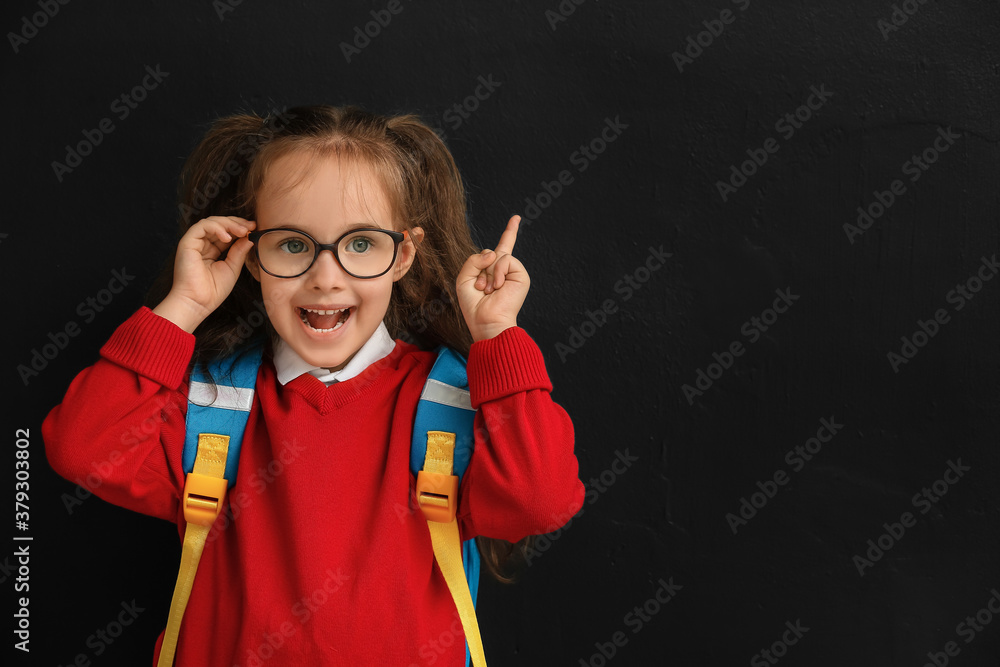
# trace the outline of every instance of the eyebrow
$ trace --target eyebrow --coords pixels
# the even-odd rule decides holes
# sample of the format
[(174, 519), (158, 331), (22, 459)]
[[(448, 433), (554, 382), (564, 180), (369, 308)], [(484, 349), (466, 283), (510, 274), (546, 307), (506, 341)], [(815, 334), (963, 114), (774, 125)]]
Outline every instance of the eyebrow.
[[(376, 223), (372, 222), (353, 222), (346, 225), (340, 232), (341, 235), (350, 231), (362, 228), (388, 230), (392, 228), (383, 227)], [(300, 231), (313, 236), (317, 233), (311, 230), (305, 229), (300, 226), (293, 223), (281, 223), (275, 227), (260, 231), (270, 231), (270, 229), (292, 229), (296, 231)]]

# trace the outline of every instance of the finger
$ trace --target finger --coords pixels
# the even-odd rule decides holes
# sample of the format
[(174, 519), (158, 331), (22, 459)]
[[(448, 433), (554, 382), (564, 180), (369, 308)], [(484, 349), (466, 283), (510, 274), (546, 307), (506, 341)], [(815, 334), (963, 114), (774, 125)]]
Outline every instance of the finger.
[(482, 252), (470, 256), (463, 265), (456, 280), (456, 284), (460, 285), (470, 281), (477, 282), (482, 270), (488, 267), (495, 259), (495, 253), (491, 250), (483, 250)]
[(244, 236), (250, 232), (255, 226), (255, 222), (234, 216), (211, 216), (200, 223), (205, 231), (212, 230), (219, 239), (229, 242), (235, 238)]
[(228, 251), (235, 239), (224, 229), (214, 226), (208, 226), (202, 239), (203, 244), (203, 256), (209, 259), (216, 260)]
[(203, 222), (212, 221), (228, 226), (232, 224), (245, 227), (254, 225), (253, 221), (237, 216), (211, 215), (213, 216), (208, 216), (202, 220)]
[(230, 248), (225, 260), (234, 274), (238, 276), (249, 252), (253, 247), (253, 243), (246, 238), (240, 238)]
[(226, 227), (230, 232), (237, 236), (244, 236), (256, 227), (256, 222), (235, 216), (227, 216), (226, 219), (228, 223)]
[(254, 221), (237, 216), (221, 216), (228, 220), (236, 223), (241, 226), (248, 227), (252, 227), (256, 225)]
[(494, 278), (492, 282), (492, 290), (489, 291), (499, 289), (504, 284), (507, 274), (510, 270), (511, 265), (512, 255), (508, 254), (500, 258), (493, 268)]
[(509, 220), (507, 226), (500, 239), (496, 247), (497, 254), (512, 254), (518, 231), (521, 218), (519, 215), (514, 215)]
[(255, 227), (255, 223), (245, 219), (234, 216), (227, 216), (219, 219), (220, 226), (232, 237), (244, 237)]
[(203, 221), (203, 239), (211, 244), (221, 252), (225, 252), (237, 238), (246, 237), (255, 225), (253, 222), (232, 216), (228, 217), (214, 216)]
[(477, 257), (477, 262), (482, 267), (479, 272), (475, 284), (476, 289), (483, 290), (487, 285), (489, 281), (488, 269), (490, 264), (495, 261), (496, 255), (494, 251), (487, 249), (481, 252)]
[(490, 267), (486, 270), (487, 276), (486, 285), (484, 289), (484, 294), (490, 294), (502, 285), (513, 255), (505, 254), (497, 259), (497, 261)]
[(500, 256), (495, 251), (487, 250), (483, 256), (487, 266), (480, 271), (480, 276), (477, 280), (476, 285), (477, 289), (483, 290), (488, 295), (492, 290), (492, 285), (494, 278), (494, 270)]
[(226, 243), (232, 242), (233, 238), (229, 233), (223, 223), (217, 219), (205, 219), (193, 227), (191, 231), (193, 239), (214, 245), (219, 241)]
[(202, 221), (190, 228), (184, 235), (178, 245), (178, 257), (183, 255), (192, 257), (196, 256), (206, 259), (216, 259), (227, 246), (218, 242), (215, 234), (210, 225)]

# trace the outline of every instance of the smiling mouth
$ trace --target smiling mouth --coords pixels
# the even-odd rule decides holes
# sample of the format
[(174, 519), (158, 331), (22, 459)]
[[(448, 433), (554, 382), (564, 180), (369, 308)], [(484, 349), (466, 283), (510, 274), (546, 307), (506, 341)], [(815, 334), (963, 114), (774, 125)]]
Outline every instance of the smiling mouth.
[(320, 333), (325, 333), (334, 331), (342, 327), (350, 317), (351, 312), (351, 308), (324, 310), (304, 308), (297, 308), (298, 314), (303, 323), (311, 329)]

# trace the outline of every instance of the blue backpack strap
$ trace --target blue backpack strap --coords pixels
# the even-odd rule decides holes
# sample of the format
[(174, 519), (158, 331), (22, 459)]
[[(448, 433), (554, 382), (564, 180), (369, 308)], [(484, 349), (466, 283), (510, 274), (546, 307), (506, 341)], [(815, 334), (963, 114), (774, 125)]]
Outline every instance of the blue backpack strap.
[(262, 360), (263, 344), (258, 344), (234, 357), (216, 360), (208, 365), (209, 376), (200, 365), (193, 370), (190, 381), (183, 460), (184, 472), (189, 474), (195, 464), (199, 433), (212, 433), (226, 435), (230, 437), (225, 473), (229, 488), (234, 487), (243, 437), (253, 399), (257, 373)]
[[(456, 434), (453, 474), (461, 479), (469, 464), (474, 446), (474, 419), (476, 411), (471, 405), (466, 370), (466, 360), (454, 350), (441, 346), (436, 350), (437, 357), (421, 395), (417, 408), (411, 446), (410, 468), (415, 476), (423, 467), (427, 451), (427, 431), (446, 431)], [(464, 541), (462, 547), (463, 563), (473, 602), (477, 599), (480, 567), (480, 555), (474, 539)], [(466, 665), (470, 663), (468, 647)]]

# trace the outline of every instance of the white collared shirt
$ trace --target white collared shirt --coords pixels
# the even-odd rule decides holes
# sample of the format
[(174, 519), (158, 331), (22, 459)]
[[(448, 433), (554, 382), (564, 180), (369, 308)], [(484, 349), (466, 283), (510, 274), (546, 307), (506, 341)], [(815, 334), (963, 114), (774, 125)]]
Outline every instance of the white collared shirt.
[(313, 366), (304, 360), (281, 338), (275, 346), (273, 361), (277, 372), (277, 378), (282, 386), (305, 373), (309, 373), (328, 386), (334, 382), (348, 380), (360, 374), (371, 364), (389, 355), (396, 346), (383, 322), (379, 326), (370, 338), (341, 370), (331, 372), (327, 369)]

